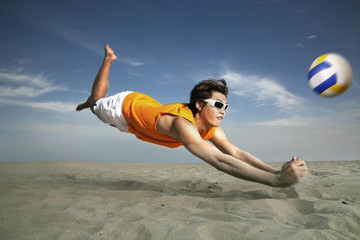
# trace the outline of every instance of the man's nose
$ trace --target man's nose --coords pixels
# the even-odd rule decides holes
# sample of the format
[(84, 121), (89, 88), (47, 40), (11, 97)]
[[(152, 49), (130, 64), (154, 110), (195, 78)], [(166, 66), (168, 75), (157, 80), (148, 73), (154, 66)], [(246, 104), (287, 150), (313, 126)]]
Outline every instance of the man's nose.
[(226, 115), (226, 111), (223, 107), (221, 110), (220, 108), (220, 112), (224, 117)]

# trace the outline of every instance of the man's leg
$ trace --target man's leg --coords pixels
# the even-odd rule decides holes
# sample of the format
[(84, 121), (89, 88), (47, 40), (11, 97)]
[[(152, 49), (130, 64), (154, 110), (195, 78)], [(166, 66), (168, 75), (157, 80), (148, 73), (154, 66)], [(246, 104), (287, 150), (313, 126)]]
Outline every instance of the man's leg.
[(109, 85), (108, 79), (111, 65), (116, 59), (117, 58), (113, 51), (109, 46), (110, 45), (106, 45), (105, 48), (105, 56), (101, 67), (94, 81), (91, 94), (85, 102), (78, 105), (76, 109), (78, 111), (95, 106), (96, 101), (101, 98), (104, 98), (108, 89)]

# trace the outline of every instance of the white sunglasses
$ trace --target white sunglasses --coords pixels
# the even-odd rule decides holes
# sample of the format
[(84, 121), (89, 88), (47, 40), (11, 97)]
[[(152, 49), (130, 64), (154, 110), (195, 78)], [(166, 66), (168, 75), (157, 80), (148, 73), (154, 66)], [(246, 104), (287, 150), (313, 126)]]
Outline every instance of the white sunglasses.
[(211, 105), (211, 106), (216, 108), (220, 110), (224, 109), (226, 112), (227, 108), (228, 110), (229, 104), (225, 104), (219, 101), (212, 99), (207, 99), (205, 100), (201, 100), (208, 103)]

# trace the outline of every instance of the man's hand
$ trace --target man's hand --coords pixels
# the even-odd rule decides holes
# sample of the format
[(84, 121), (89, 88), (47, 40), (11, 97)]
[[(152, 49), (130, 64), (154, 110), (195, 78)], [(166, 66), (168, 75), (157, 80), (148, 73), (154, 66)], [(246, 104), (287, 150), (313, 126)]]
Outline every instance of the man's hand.
[(293, 157), (292, 160), (284, 164), (280, 173), (278, 177), (279, 177), (279, 186), (282, 187), (286, 187), (294, 184), (298, 182), (300, 178), (304, 177), (307, 173), (308, 170), (305, 162), (299, 158)]

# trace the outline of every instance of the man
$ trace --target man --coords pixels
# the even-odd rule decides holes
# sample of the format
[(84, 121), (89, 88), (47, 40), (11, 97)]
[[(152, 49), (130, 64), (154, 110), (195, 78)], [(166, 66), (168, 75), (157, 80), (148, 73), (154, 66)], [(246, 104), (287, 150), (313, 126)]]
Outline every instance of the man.
[[(87, 101), (77, 106), (77, 111), (90, 107), (92, 111), (102, 121), (116, 127), (121, 131), (133, 133), (140, 139), (156, 144), (169, 147), (177, 147), (182, 145), (193, 154), (219, 170), (241, 179), (252, 181), (275, 187), (285, 187), (294, 184), (307, 173), (307, 167), (303, 160), (293, 157), (291, 161), (284, 164), (281, 171), (276, 170), (252, 155), (238, 148), (229, 141), (219, 125), (226, 113), (228, 91), (225, 80), (205, 80), (195, 86), (191, 93), (190, 104), (176, 104), (162, 105), (147, 95), (134, 92), (124, 92), (105, 98), (109, 84), (108, 80), (111, 64), (116, 60), (116, 56), (111, 48), (106, 44), (105, 49), (105, 56), (101, 67), (93, 83), (92, 92)], [(207, 141), (211, 141), (213, 145)]]

